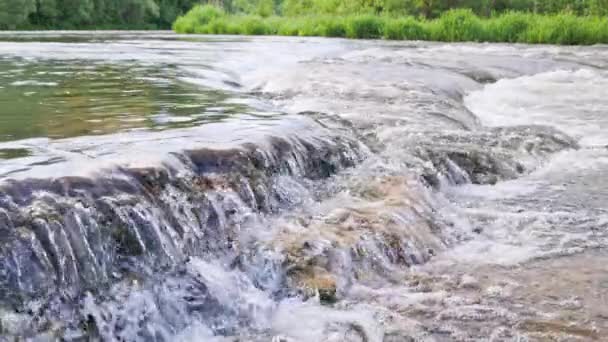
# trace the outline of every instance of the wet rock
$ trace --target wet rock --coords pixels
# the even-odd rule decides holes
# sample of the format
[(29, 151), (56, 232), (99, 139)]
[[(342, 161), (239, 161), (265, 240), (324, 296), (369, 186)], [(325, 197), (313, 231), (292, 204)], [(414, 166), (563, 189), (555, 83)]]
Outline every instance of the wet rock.
[(344, 341), (353, 342), (369, 342), (369, 339), (366, 333), (364, 328), (360, 325), (358, 324), (352, 323), (350, 324), (349, 324), (344, 333)]
[(459, 287), (466, 289), (471, 289), (476, 290), (480, 289), (480, 285), (476, 278), (473, 277), (469, 275), (463, 275), (460, 280), (459, 285)]
[(416, 342), (417, 340), (413, 337), (410, 336), (406, 334), (396, 332), (394, 333), (386, 334), (384, 337), (383, 342)]
[(469, 77), (479, 83), (486, 84), (494, 83), (496, 82), (498, 78), (490, 72), (486, 70), (480, 69), (473, 69), (468, 71), (462, 72), (464, 75)]
[[(19, 306), (28, 298), (43, 298), (58, 291), (67, 291), (76, 298), (80, 292), (111, 285), (125, 271), (148, 274), (154, 270), (170, 269), (191, 255), (235, 256), (241, 248), (237, 233), (248, 217), (276, 213), (294, 206), (301, 201), (297, 196), (310, 196), (306, 189), (311, 181), (330, 177), (340, 170), (353, 166), (364, 157), (357, 140), (347, 135), (348, 129), (334, 132), (324, 129), (321, 123), (314, 123), (319, 130), (308, 132), (302, 137), (276, 137), (268, 134), (263, 141), (247, 142), (233, 148), (205, 148), (175, 152), (176, 164), (163, 164), (142, 168), (126, 168), (118, 165), (108, 173), (101, 172), (91, 177), (68, 177), (49, 179), (4, 180), (0, 185), (0, 228), (7, 231), (0, 238), (0, 299)], [(318, 291), (325, 302), (334, 301), (336, 296), (335, 280), (321, 275), (310, 278), (307, 287)]]
[(554, 128), (542, 126), (516, 126), (476, 131), (462, 131), (446, 133), (433, 133), (421, 141), (413, 142), (411, 148), (413, 156), (412, 167), (418, 169), (423, 179), (432, 187), (437, 187), (441, 185), (443, 178), (448, 184), (457, 185), (469, 183), (478, 184), (494, 184), (502, 180), (514, 179), (533, 170), (548, 157), (557, 152), (567, 149), (578, 149), (578, 144), (572, 138)]
[(542, 334), (541, 336), (548, 338), (554, 338), (566, 335), (587, 339), (598, 340), (600, 337), (595, 330), (568, 324), (564, 322), (531, 320), (527, 320), (518, 324), (518, 329), (526, 332), (533, 333)]
[(385, 176), (372, 179), (361, 179), (361, 184), (355, 187), (359, 191), (355, 194), (366, 201), (351, 203), (350, 207), (340, 207), (314, 216), (303, 225), (297, 218), (286, 222), (282, 221), (272, 242), (272, 250), (280, 250), (285, 256), (284, 266), (287, 271), (287, 286), (308, 296), (314, 295), (318, 289), (323, 301), (331, 302), (340, 297), (341, 293), (346, 293), (352, 284), (357, 283), (370, 285), (389, 282), (402, 283), (405, 269), (415, 265), (423, 264), (444, 247), (444, 242), (439, 239), (445, 226), (433, 212), (421, 191), (429, 191), (408, 177), (400, 176)]
[(334, 303), (338, 300), (337, 295), (337, 283), (334, 276), (321, 269), (317, 269), (310, 271), (305, 271), (295, 276), (295, 281), (298, 285), (297, 286), (308, 296), (314, 295), (318, 293), (320, 299), (322, 303), (330, 304)]
[(111, 233), (112, 238), (116, 244), (117, 252), (122, 255), (129, 256), (139, 256), (143, 254), (145, 249), (141, 242), (138, 238), (135, 232), (129, 226), (120, 224), (108, 229)]

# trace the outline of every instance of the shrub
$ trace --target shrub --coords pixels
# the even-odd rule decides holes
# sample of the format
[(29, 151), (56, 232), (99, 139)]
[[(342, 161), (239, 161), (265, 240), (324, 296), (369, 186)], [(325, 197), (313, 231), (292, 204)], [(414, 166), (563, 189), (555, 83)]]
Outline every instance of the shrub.
[(204, 25), (210, 22), (215, 19), (219, 18), (225, 15), (224, 11), (216, 6), (208, 5), (197, 5), (187, 14), (189, 18), (199, 25)]
[(227, 21), (223, 18), (219, 18), (211, 21), (206, 25), (205, 25), (207, 28), (206, 33), (211, 34), (225, 34), (229, 33), (228, 25)]
[(595, 33), (597, 37), (597, 41), (594, 43), (601, 43), (608, 44), (608, 18), (603, 16), (600, 20), (600, 18), (596, 18), (594, 28), (595, 26)]
[(448, 11), (442, 14), (440, 18), (436, 22), (432, 38), (441, 41), (478, 41), (483, 40), (484, 34), (483, 26), (480, 19), (469, 9), (459, 9)]
[(189, 34), (194, 33), (194, 29), (196, 26), (193, 20), (191, 20), (189, 16), (182, 16), (184, 17), (180, 17), (174, 22), (173, 26), (173, 30), (178, 33), (185, 33)]
[(421, 40), (426, 39), (427, 35), (425, 30), (421, 22), (412, 17), (405, 17), (407, 18), (387, 19), (384, 25), (383, 37), (387, 39), (400, 40)]
[(256, 8), (256, 14), (262, 17), (268, 17), (274, 14), (274, 1), (272, 0), (259, 0), (259, 1)]
[(262, 35), (276, 33), (276, 31), (271, 30), (269, 26), (265, 22), (262, 18), (254, 16), (247, 16), (242, 19), (241, 25), (241, 29), (242, 27), (241, 33), (248, 35)]
[[(296, 22), (298, 35), (303, 36), (314, 36), (337, 37), (346, 37), (346, 27), (345, 22), (341, 17), (335, 16), (330, 16), (316, 17), (309, 16), (301, 18)], [(292, 21), (296, 18), (289, 18), (288, 21)]]
[(321, 24), (320, 31), (321, 35), (327, 37), (347, 37), (347, 27), (345, 22), (342, 18), (336, 17), (331, 17), (325, 19)]
[(496, 18), (489, 20), (486, 27), (486, 38), (491, 41), (500, 42), (520, 42), (524, 40), (524, 36), (529, 27), (534, 26), (534, 16), (525, 13), (513, 12), (508, 12)]
[(300, 25), (298, 21), (289, 19), (281, 18), (281, 21), (277, 23), (276, 30), (277, 28), (277, 34), (283, 36), (295, 36), (299, 35), (299, 33)]
[(173, 28), (176, 32), (183, 33), (204, 33), (198, 31), (207, 31), (202, 28), (212, 21), (225, 16), (225, 12), (221, 9), (217, 7), (209, 5), (197, 5), (184, 16), (179, 17), (174, 23)]
[(552, 18), (552, 20), (544, 20), (543, 22), (551, 28), (547, 29), (551, 32), (549, 39), (547, 42), (557, 44), (565, 44), (570, 45), (579, 43), (580, 44), (588, 44), (592, 42), (592, 28), (588, 25), (587, 18), (581, 17), (577, 17), (571, 14), (559, 14)]
[(311, 0), (284, 0), (282, 3), (282, 14), (288, 16), (298, 16), (308, 14), (310, 13), (313, 7), (313, 4)]
[[(181, 33), (262, 35), (275, 34), (293, 36), (316, 36), (362, 38), (380, 38), (400, 40), (481, 41), (534, 43), (549, 44), (585, 44), (608, 43), (608, 17), (582, 17), (566, 13), (551, 15), (539, 15), (530, 13), (508, 12), (499, 16), (482, 20), (470, 10), (452, 10), (444, 13), (440, 18), (430, 21), (408, 17), (390, 17), (385, 15), (363, 14), (344, 16), (330, 14), (319, 16), (312, 15), (289, 17), (261, 17), (257, 15), (228, 15), (219, 8), (208, 6), (197, 6), (184, 16), (178, 18), (173, 25), (175, 31)], [(340, 10), (334, 8), (337, 0), (333, 0), (327, 10)]]
[(601, 31), (598, 31), (599, 22), (587, 17), (579, 17), (569, 14), (558, 14), (560, 15), (538, 17), (534, 25), (529, 27), (525, 35), (525, 41), (529, 43), (552, 44), (562, 44), (566, 45), (579, 44), (589, 44), (601, 42)]
[(320, 21), (313, 17), (305, 17), (299, 21), (298, 36), (322, 36), (322, 28), (320, 24)]
[(383, 22), (380, 17), (369, 14), (364, 14), (366, 15), (361, 15), (349, 17), (346, 20), (346, 33), (347, 37), (352, 38), (378, 38), (382, 36), (383, 28)]

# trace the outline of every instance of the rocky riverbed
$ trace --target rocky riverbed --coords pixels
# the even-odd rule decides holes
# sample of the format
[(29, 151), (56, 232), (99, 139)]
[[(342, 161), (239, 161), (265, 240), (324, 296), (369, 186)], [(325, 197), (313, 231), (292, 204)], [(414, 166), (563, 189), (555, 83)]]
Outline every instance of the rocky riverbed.
[(607, 48), (369, 41), (306, 38), (181, 36), (162, 32), (108, 32), (0, 33), (0, 329), (4, 339), (162, 341), (600, 341), (608, 332), (606, 257), (608, 188), (601, 177), (608, 169)]

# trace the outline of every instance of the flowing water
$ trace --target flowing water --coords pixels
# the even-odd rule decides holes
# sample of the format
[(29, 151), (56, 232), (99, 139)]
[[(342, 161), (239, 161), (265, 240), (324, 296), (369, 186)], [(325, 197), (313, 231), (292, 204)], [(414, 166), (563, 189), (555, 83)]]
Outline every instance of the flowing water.
[(608, 184), (603, 177), (608, 171), (608, 46), (578, 47), (366, 41), (306, 38), (180, 36), (163, 32), (0, 33), (0, 330), (3, 340), (234, 341), (603, 341), (608, 334)]

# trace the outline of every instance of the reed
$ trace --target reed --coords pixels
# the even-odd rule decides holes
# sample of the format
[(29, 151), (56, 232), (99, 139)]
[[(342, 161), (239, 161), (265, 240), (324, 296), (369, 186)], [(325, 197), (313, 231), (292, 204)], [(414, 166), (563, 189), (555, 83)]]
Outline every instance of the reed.
[(566, 13), (544, 15), (520, 12), (508, 12), (487, 18), (481, 18), (468, 9), (458, 9), (446, 11), (437, 18), (430, 20), (402, 15), (398, 16), (367, 13), (338, 15), (334, 14), (305, 14), (294, 16), (273, 16), (265, 17), (249, 14), (229, 14), (216, 6), (197, 6), (174, 23), (173, 28), (178, 33), (220, 34), (304, 36), (316, 36), (373, 39), (381, 38), (395, 40), (428, 40), (450, 42), (494, 42), (575, 45), (586, 45), (602, 43), (608, 43), (608, 18), (596, 16), (578, 16)]

